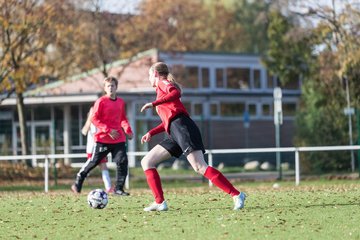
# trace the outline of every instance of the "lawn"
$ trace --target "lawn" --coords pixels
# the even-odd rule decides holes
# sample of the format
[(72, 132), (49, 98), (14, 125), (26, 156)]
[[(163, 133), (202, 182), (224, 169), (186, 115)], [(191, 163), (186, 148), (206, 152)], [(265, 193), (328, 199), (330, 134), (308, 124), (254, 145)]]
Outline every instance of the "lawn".
[(0, 239), (158, 239), (314, 239), (360, 239), (359, 221), (360, 217), (360, 181), (344, 180), (342, 181), (306, 181), (297, 187), (293, 186), (293, 182), (280, 183), (280, 188), (272, 189), (272, 183), (245, 183), (237, 186), (248, 194), (245, 209), (238, 211), (232, 211), (232, 199), (215, 188), (210, 188), (203, 184), (199, 187), (169, 187), (164, 183), (165, 196), (170, 208), (168, 212), (143, 212), (142, 208), (153, 200), (150, 191), (144, 188), (131, 189), (131, 197), (117, 197), (111, 196), (107, 207), (102, 210), (91, 209), (86, 203), (86, 193), (91, 189), (86, 187), (83, 194), (76, 196), (72, 194), (67, 190), (54, 190), (47, 194), (36, 191), (0, 191), (0, 197), (2, 210), (0, 217)]

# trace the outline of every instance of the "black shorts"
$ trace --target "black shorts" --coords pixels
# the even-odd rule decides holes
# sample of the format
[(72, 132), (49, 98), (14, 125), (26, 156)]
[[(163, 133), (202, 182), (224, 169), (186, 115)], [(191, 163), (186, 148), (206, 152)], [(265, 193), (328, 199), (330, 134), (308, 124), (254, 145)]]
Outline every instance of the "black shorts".
[(159, 144), (163, 147), (173, 156), (178, 158), (183, 154), (186, 156), (193, 151), (200, 150), (205, 154), (205, 151), (200, 131), (193, 120), (188, 116), (184, 114), (180, 114), (171, 120), (170, 127), (170, 136), (168, 133), (165, 139), (161, 142)]

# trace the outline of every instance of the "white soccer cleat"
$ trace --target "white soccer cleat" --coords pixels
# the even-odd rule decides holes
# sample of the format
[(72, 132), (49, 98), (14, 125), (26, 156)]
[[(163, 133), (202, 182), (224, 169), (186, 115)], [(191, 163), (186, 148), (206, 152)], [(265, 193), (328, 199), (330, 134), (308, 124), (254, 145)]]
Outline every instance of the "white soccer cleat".
[(234, 210), (239, 210), (243, 208), (244, 208), (245, 198), (246, 200), (246, 194), (243, 192), (242, 192), (238, 195), (233, 197), (234, 203)]
[(146, 212), (153, 211), (167, 211), (168, 209), (168, 207), (166, 201), (164, 200), (163, 202), (159, 204), (155, 202), (153, 203), (149, 206), (145, 208), (144, 207), (144, 211), (148, 211)]

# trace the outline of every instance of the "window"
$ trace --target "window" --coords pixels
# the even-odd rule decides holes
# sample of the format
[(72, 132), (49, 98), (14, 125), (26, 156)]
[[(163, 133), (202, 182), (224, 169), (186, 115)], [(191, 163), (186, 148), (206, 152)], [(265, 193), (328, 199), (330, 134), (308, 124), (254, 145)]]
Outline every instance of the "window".
[(199, 86), (198, 81), (199, 83), (198, 67), (186, 67), (186, 84), (183, 86), (186, 88), (198, 88)]
[(269, 104), (263, 104), (262, 107), (262, 115), (265, 116), (271, 116), (272, 112), (271, 114), (271, 109)]
[(221, 117), (222, 116), (229, 117), (238, 116), (242, 116), (245, 110), (245, 104), (243, 103), (221, 103), (220, 108)]
[(186, 83), (186, 74), (185, 67), (182, 65), (174, 65), (171, 67), (171, 71), (174, 76), (176, 80), (181, 86), (186, 87), (185, 85)]
[(185, 67), (182, 65), (175, 65), (171, 68), (174, 76), (177, 82), (184, 88), (198, 88), (199, 86), (199, 78), (198, 67), (194, 66), (189, 66)]
[(227, 71), (227, 88), (234, 89), (249, 89), (250, 87), (250, 69), (238, 68), (228, 68)]
[(248, 107), (248, 111), (251, 116), (256, 116), (257, 114), (257, 108), (256, 104), (249, 104)]
[(183, 102), (183, 104), (186, 109), (190, 115), (197, 116), (201, 116), (203, 113), (203, 107), (202, 103), (195, 103), (187, 102)]
[(258, 88), (257, 89), (261, 88), (261, 73), (259, 69), (254, 69), (253, 73), (254, 83), (254, 88)]
[(202, 103), (194, 103), (193, 106), (193, 115), (196, 116), (201, 116), (203, 113), (203, 107)]
[(208, 68), (202, 68), (201, 71), (201, 78), (202, 82), (201, 87), (204, 88), (208, 88), (210, 87), (210, 83), (209, 70)]
[(218, 116), (219, 114), (218, 108), (218, 104), (216, 103), (211, 103), (210, 108), (210, 112), (211, 116)]
[(216, 88), (225, 88), (224, 79), (224, 70), (219, 68), (220, 69), (216, 69)]

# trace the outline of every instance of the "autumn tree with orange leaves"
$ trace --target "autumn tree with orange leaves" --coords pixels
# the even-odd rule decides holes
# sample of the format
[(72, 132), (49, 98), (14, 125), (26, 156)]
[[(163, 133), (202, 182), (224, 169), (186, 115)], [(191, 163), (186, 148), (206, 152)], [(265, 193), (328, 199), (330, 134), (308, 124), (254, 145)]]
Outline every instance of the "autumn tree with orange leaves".
[[(21, 148), (22, 154), (26, 155), (28, 152), (26, 141), (26, 126), (24, 112), (24, 92), (40, 80), (40, 76), (55, 75), (60, 74), (62, 67), (67, 66), (66, 64), (55, 64), (60, 62), (54, 49), (61, 49), (66, 46), (66, 41), (63, 41), (69, 26), (66, 16), (70, 11), (71, 6), (64, 1), (51, 1), (29, 0), (20, 1), (14, 0), (0, 0), (0, 7), (0, 84), (2, 92), (7, 97), (13, 94), (16, 95), (16, 102), (20, 128)], [(56, 48), (55, 45), (60, 45)]]

